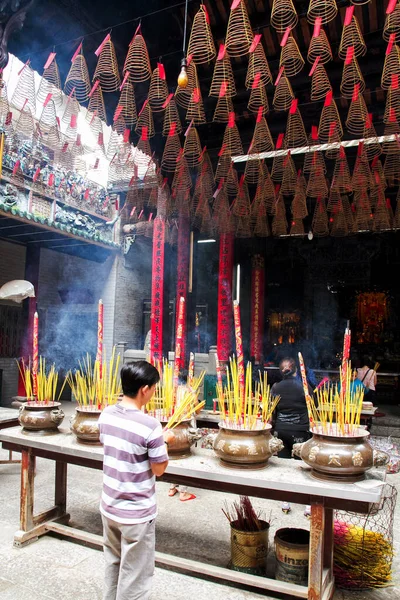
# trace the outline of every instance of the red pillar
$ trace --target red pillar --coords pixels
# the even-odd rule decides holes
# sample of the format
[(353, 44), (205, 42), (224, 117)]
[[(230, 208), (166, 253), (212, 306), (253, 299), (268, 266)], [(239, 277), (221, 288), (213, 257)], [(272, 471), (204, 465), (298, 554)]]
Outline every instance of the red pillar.
[(250, 339), (250, 356), (255, 358), (255, 364), (260, 364), (262, 360), (263, 348), (264, 309), (264, 298), (265, 280), (264, 259), (259, 255), (255, 255), (252, 260), (251, 298), (251, 316)]
[(221, 234), (220, 239), (219, 268), (218, 293), (218, 310), (217, 333), (217, 353), (220, 361), (228, 361), (232, 346), (233, 317), (232, 294), (233, 261), (234, 249), (234, 239), (233, 234)]
[[(185, 305), (187, 308), (188, 292), (189, 266), (190, 242), (190, 223), (188, 217), (181, 215), (180, 214), (178, 224), (177, 260), (177, 278), (176, 301), (176, 333), (178, 326), (179, 302), (181, 297), (183, 297), (185, 301)], [(187, 315), (185, 310), (185, 316), (183, 321), (181, 349), (181, 360), (180, 369), (184, 368), (185, 364), (187, 320)]]
[(151, 302), (151, 315), (150, 322), (151, 330), (150, 355), (153, 360), (161, 360), (163, 347), (163, 321), (164, 281), (164, 264), (165, 242), (165, 221), (161, 216), (157, 216), (154, 222), (153, 244), (152, 265), (152, 279)]

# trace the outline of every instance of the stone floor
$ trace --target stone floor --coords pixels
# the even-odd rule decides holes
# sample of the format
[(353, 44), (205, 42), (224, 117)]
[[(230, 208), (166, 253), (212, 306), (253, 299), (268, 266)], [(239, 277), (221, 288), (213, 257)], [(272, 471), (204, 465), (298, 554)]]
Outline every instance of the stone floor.
[[(100, 600), (102, 596), (103, 559), (100, 551), (48, 535), (21, 550), (12, 547), (13, 534), (18, 529), (20, 469), (18, 464), (0, 466), (0, 600)], [(229, 526), (221, 511), (224, 501), (234, 498), (227, 494), (217, 494), (207, 490), (193, 490), (198, 495), (196, 500), (183, 503), (176, 497), (168, 498), (168, 484), (160, 482), (157, 486), (159, 513), (157, 524), (157, 550), (226, 567), (230, 555)], [(273, 597), (248, 590), (230, 587), (158, 568), (155, 575), (151, 600), (186, 600), (190, 598), (197, 600), (247, 600)], [(71, 524), (100, 534), (101, 524), (98, 508), (101, 480), (101, 472), (69, 465), (68, 507), (71, 514)], [(271, 517), (271, 546), (275, 530), (283, 526), (309, 527), (309, 522), (303, 514), (304, 507), (293, 505), (291, 514), (283, 514), (278, 502), (257, 500), (253, 503)], [(37, 463), (35, 511), (45, 510), (52, 502), (53, 463), (40, 458)], [(396, 579), (400, 561), (396, 556), (394, 563), (395, 586), (385, 589), (354, 593), (337, 590), (333, 600), (400, 600), (400, 586)], [(400, 506), (399, 502), (395, 523), (395, 541), (397, 554), (400, 546)], [(388, 475), (388, 481), (397, 487), (400, 482), (400, 474)], [(70, 414), (74, 407), (68, 404), (65, 411)], [(7, 458), (7, 453), (0, 449), (0, 458)], [(273, 553), (271, 549), (270, 565), (273, 570)]]

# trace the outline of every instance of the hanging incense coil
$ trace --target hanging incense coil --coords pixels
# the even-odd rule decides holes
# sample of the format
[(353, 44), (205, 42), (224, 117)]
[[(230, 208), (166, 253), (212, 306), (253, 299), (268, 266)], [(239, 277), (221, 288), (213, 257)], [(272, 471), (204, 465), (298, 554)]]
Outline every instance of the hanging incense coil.
[(275, 110), (280, 111), (285, 111), (289, 109), (292, 101), (295, 97), (289, 80), (285, 75), (284, 72), (275, 88), (275, 91), (273, 101), (273, 106)]
[(76, 98), (75, 91), (73, 91), (71, 95), (67, 98), (65, 109), (61, 120), (65, 123), (70, 123), (72, 115), (76, 115), (77, 119), (80, 111), (80, 105)]
[[(259, 40), (253, 51), (250, 51), (249, 58), (249, 62), (247, 71), (245, 84), (247, 89), (251, 89), (256, 79), (258, 79), (260, 83), (264, 87), (272, 82), (272, 75), (270, 69), (261, 40)], [(252, 43), (256, 43), (255, 39)]]
[(171, 97), (165, 109), (163, 125), (163, 133), (162, 131), (163, 136), (168, 136), (172, 123), (175, 123), (176, 133), (182, 133), (182, 126), (176, 102), (174, 97)]
[(329, 235), (328, 216), (327, 214), (325, 200), (319, 198), (316, 203), (313, 215), (312, 224), (312, 231), (314, 236), (319, 237), (324, 237)]
[(342, 33), (338, 54), (339, 58), (345, 60), (347, 55), (348, 47), (354, 47), (354, 55), (357, 57), (366, 55), (367, 47), (364, 40), (356, 17), (353, 15), (349, 24), (344, 23)]
[(199, 165), (202, 149), (201, 144), (198, 133), (195, 127), (193, 125), (186, 133), (186, 137), (184, 145), (184, 150), (183, 154), (186, 159), (189, 166), (194, 167)]
[(61, 83), (58, 66), (54, 55), (54, 57), (48, 68), (44, 69), (37, 93), (37, 99), (39, 103), (43, 104), (48, 96), (51, 93), (51, 98), (57, 107), (61, 106), (63, 102), (61, 88)]
[(395, 154), (388, 154), (385, 159), (384, 168), (384, 174), (388, 187), (392, 187), (400, 182), (400, 153)]
[(331, 214), (330, 221), (331, 225), (330, 232), (331, 236), (336, 237), (343, 237), (349, 235), (349, 229), (347, 220), (345, 212), (343, 208), (342, 201), (340, 201), (338, 206), (334, 213)]
[(325, 176), (323, 170), (320, 165), (316, 164), (311, 168), (306, 192), (307, 196), (314, 198), (324, 198), (328, 197), (328, 187)]
[(33, 115), (36, 113), (36, 99), (34, 75), (34, 71), (30, 68), (29, 63), (26, 63), (19, 72), (19, 78), (10, 101), (10, 104), (19, 110), (21, 110), (28, 107), (31, 111)]
[(86, 120), (90, 121), (93, 115), (95, 115), (105, 123), (107, 120), (103, 94), (102, 90), (101, 85), (97, 85), (92, 88), (88, 106), (88, 111), (86, 115)]
[(269, 110), (269, 105), (267, 96), (265, 88), (259, 83), (257, 87), (251, 89), (249, 101), (247, 107), (250, 111), (254, 113), (258, 113), (259, 109), (262, 108), (262, 114), (266, 114)]
[(290, 232), (289, 232), (291, 236), (301, 236), (305, 235), (304, 225), (302, 220), (300, 219), (293, 219), (291, 223)]
[(381, 82), (381, 87), (384, 89), (389, 89), (392, 83), (393, 76), (397, 76), (398, 80), (400, 76), (400, 51), (399, 47), (395, 44), (393, 44), (389, 52), (385, 54), (385, 58), (384, 65), (382, 73)]
[(262, 185), (264, 196), (265, 205), (268, 213), (271, 214), (273, 213), (274, 207), (276, 200), (276, 196), (275, 187), (270, 174), (267, 166), (265, 162), (261, 162), (260, 167), (260, 172), (258, 181), (258, 185)]
[(228, 152), (224, 154), (219, 156), (219, 157), (215, 174), (215, 181), (218, 185), (222, 180), (226, 180), (231, 167), (232, 161), (231, 156)]
[(213, 122), (223, 123), (227, 123), (229, 119), (229, 114), (234, 111), (233, 104), (231, 98), (225, 96), (219, 97), (214, 113), (213, 118)]
[(168, 95), (168, 88), (165, 76), (165, 72), (164, 67), (160, 62), (152, 73), (149, 91), (148, 96), (149, 103), (153, 112), (160, 112), (164, 110), (163, 106), (167, 99)]
[(204, 124), (206, 121), (205, 112), (201, 93), (200, 88), (194, 88), (189, 104), (186, 115), (186, 121), (192, 121), (196, 125)]
[(390, 115), (394, 114), (397, 121), (400, 121), (400, 92), (399, 83), (400, 82), (396, 81), (396, 85), (391, 85), (388, 90), (386, 99), (385, 110), (383, 120), (385, 124), (389, 122)]
[(236, 197), (239, 191), (239, 181), (237, 171), (232, 162), (227, 174), (225, 188), (228, 195), (231, 196)]
[(188, 63), (187, 70), (188, 82), (187, 86), (184, 88), (177, 86), (175, 93), (175, 99), (178, 105), (187, 110), (191, 99), (192, 94), (195, 88), (199, 88), (199, 82), (198, 78), (196, 65), (193, 60), (189, 61), (189, 57), (187, 61)]
[(365, 152), (369, 160), (373, 160), (374, 158), (378, 156), (382, 153), (382, 149), (378, 139), (376, 131), (369, 116), (368, 116), (366, 120), (364, 128), (363, 137), (367, 140), (373, 140), (372, 143), (365, 144)]
[(178, 157), (182, 154), (180, 139), (178, 134), (173, 132), (173, 129), (171, 129), (171, 134), (167, 136), (167, 137), (161, 162), (161, 171), (166, 172), (174, 173), (176, 169), (177, 165), (177, 161)]
[(265, 117), (263, 117), (256, 123), (255, 127), (252, 140), (249, 149), (249, 154), (252, 153), (257, 154), (261, 152), (266, 152), (274, 150), (274, 143)]
[(236, 222), (236, 229), (235, 234), (236, 238), (243, 239), (247, 239), (252, 237), (252, 235), (250, 217), (237, 217)]
[(288, 224), (286, 214), (286, 208), (283, 196), (279, 193), (278, 199), (275, 206), (275, 213), (272, 222), (272, 235), (276, 237), (287, 235), (288, 229)]
[(0, 123), (5, 124), (7, 120), (10, 110), (7, 91), (7, 86), (3, 79), (0, 79)]
[[(323, 153), (322, 151), (312, 151), (305, 154), (303, 168), (303, 173), (308, 174), (311, 172), (311, 168), (316, 165), (322, 168), (323, 173), (326, 173), (326, 166)], [(308, 139), (308, 144), (310, 149), (314, 146), (319, 144), (318, 135), (314, 139), (311, 134)]]
[(293, 3), (292, 0), (274, 0), (271, 13), (270, 21), (272, 26), (279, 32), (285, 32), (288, 28), (293, 29), (295, 28), (298, 22), (298, 16)]
[(18, 119), (15, 125), (15, 133), (19, 135), (23, 134), (29, 137), (34, 129), (34, 120), (30, 109), (31, 108), (27, 107), (21, 111), (19, 115)]
[(281, 182), (283, 177), (284, 167), (286, 156), (287, 155), (276, 155), (273, 159), (272, 167), (271, 172), (271, 177), (274, 182)]
[(356, 136), (362, 136), (364, 131), (365, 126), (365, 122), (368, 115), (368, 110), (363, 97), (362, 94), (356, 94), (353, 98), (350, 104), (348, 113), (346, 121), (346, 126), (349, 132)]
[(208, 63), (216, 57), (216, 50), (210, 26), (208, 13), (205, 5), (202, 2), (193, 20), (188, 46), (187, 54), (193, 57), (194, 62), (197, 64), (201, 64)]
[(232, 3), (228, 23), (226, 34), (226, 49), (230, 57), (239, 57), (248, 54), (253, 38), (253, 34), (248, 14), (244, 0), (239, 0)]
[(308, 216), (307, 201), (304, 184), (299, 185), (299, 177), (297, 182), (294, 197), (291, 206), (291, 212), (294, 220), (301, 220)]
[(286, 130), (285, 137), (287, 147), (291, 148), (305, 146), (307, 145), (307, 138), (302, 117), (298, 108), (297, 100), (293, 100), (291, 107), (288, 114)]
[(119, 110), (119, 107), (122, 107), (121, 115), (124, 119), (126, 123), (127, 127), (132, 128), (136, 124), (137, 120), (137, 115), (134, 88), (130, 81), (126, 81), (121, 91), (116, 111)]
[(353, 171), (351, 182), (351, 186), (354, 192), (359, 192), (370, 189), (372, 182), (372, 176), (368, 161), (368, 158), (365, 151), (365, 146), (360, 153), (362, 154), (358, 153), (354, 166)]
[(393, 212), (391, 206), (390, 200), (382, 196), (378, 201), (374, 211), (374, 224), (376, 232), (380, 232), (389, 231), (393, 229)]
[(329, 91), (332, 91), (332, 87), (330, 82), (325, 68), (322, 64), (318, 63), (316, 67), (312, 76), (311, 85), (311, 101), (318, 101), (323, 99)]
[(375, 159), (371, 165), (372, 181), (371, 186), (372, 184), (370, 195), (372, 200), (375, 194), (376, 190), (380, 189), (385, 190), (387, 186), (386, 177), (385, 179), (384, 170), (381, 162), (379, 159)]
[(240, 181), (238, 193), (236, 197), (232, 206), (232, 215), (239, 217), (250, 217), (250, 200), (247, 183), (245, 181), (243, 175)]
[(113, 129), (110, 136), (107, 147), (106, 156), (109, 160), (112, 160), (116, 154), (118, 154), (119, 149), (121, 144), (121, 137), (116, 130)]
[(88, 100), (91, 87), (89, 74), (87, 64), (81, 49), (80, 48), (79, 54), (74, 59), (66, 79), (64, 87), (64, 93), (69, 96), (72, 92), (79, 103), (84, 103)]
[(343, 147), (341, 147), (339, 155), (336, 160), (332, 180), (331, 189), (338, 192), (342, 194), (350, 193), (352, 190), (351, 183), (351, 179), (350, 172), (345, 152)]
[(256, 237), (263, 238), (270, 237), (271, 235), (271, 231), (268, 220), (268, 217), (263, 217), (258, 219), (254, 227), (254, 236)]
[(151, 76), (151, 69), (149, 55), (145, 41), (139, 29), (137, 30), (129, 46), (123, 69), (124, 77), (127, 70), (129, 73), (129, 78), (131, 82), (136, 83), (147, 81)]
[(282, 182), (280, 191), (284, 195), (290, 195), (294, 194), (297, 180), (296, 168), (290, 153), (288, 153), (285, 157), (283, 164)]
[(147, 99), (142, 107), (141, 111), (139, 112), (136, 126), (135, 131), (141, 136), (144, 130), (149, 137), (153, 137), (155, 133), (153, 116), (151, 108)]
[(99, 135), (103, 135), (103, 121), (95, 114), (91, 114), (91, 117), (89, 122), (89, 126), (92, 133), (95, 138), (98, 139)]
[(185, 191), (190, 190), (192, 186), (192, 182), (190, 173), (188, 163), (185, 156), (181, 155), (176, 163), (176, 166), (173, 180), (171, 186), (171, 190), (181, 191)]
[(332, 98), (326, 101), (322, 110), (318, 130), (318, 137), (321, 143), (332, 143), (332, 141), (340, 141), (343, 136), (343, 130), (339, 114), (335, 100)]
[(384, 141), (382, 145), (382, 152), (385, 154), (398, 154), (400, 151), (400, 143), (399, 139), (400, 133), (400, 127), (398, 122), (396, 119), (394, 112), (392, 112), (389, 117), (389, 120), (384, 129), (384, 136), (395, 136), (394, 140), (388, 141)]
[(46, 133), (53, 127), (57, 127), (57, 117), (56, 110), (54, 102), (51, 99), (43, 108), (40, 118), (38, 123), (42, 133)]
[(219, 97), (221, 93), (221, 85), (225, 95), (230, 98), (236, 95), (236, 88), (230, 59), (225, 47), (221, 44), (218, 54), (214, 69), (213, 76), (209, 92), (209, 96)]
[(310, 0), (309, 6), (307, 14), (307, 18), (308, 22), (314, 24), (317, 18), (321, 18), (321, 24), (324, 25), (332, 20), (336, 17), (338, 9), (337, 10), (336, 0)]
[(315, 60), (319, 57), (318, 61), (321, 64), (325, 64), (333, 59), (332, 52), (327, 36), (325, 32), (321, 26), (318, 36), (314, 37), (314, 35), (312, 36), (307, 55), (307, 59), (309, 63), (314, 64)]
[(264, 194), (262, 187), (263, 186), (258, 183), (255, 195), (251, 204), (250, 210), (251, 222), (252, 226), (255, 227), (258, 219), (267, 217), (267, 211)]
[(367, 191), (363, 190), (364, 191), (354, 193), (354, 205), (355, 209), (354, 220), (355, 231), (372, 231), (374, 228), (373, 218), (371, 206)]
[(201, 233), (208, 236), (213, 236), (214, 234), (214, 224), (212, 219), (211, 210), (208, 204), (207, 204), (205, 209), (203, 212), (201, 224), (200, 223), (199, 229), (200, 233)]
[(287, 77), (292, 77), (298, 74), (303, 68), (305, 63), (303, 58), (300, 52), (297, 44), (292, 34), (290, 34), (285, 45), (282, 48), (280, 58), (279, 66), (280, 68), (284, 67), (284, 72)]
[(104, 42), (103, 42), (101, 50), (98, 56), (98, 60), (93, 77), (93, 81), (99, 80), (102, 89), (105, 93), (109, 93), (117, 91), (121, 84), (119, 70), (114, 45), (109, 34)]
[(341, 193), (338, 191), (334, 190), (330, 190), (329, 198), (327, 206), (327, 210), (330, 212), (334, 212), (338, 208), (341, 198)]
[(357, 60), (354, 55), (350, 61), (346, 59), (343, 67), (343, 71), (341, 83), (340, 87), (341, 95), (346, 98), (351, 99), (353, 95), (355, 86), (358, 86), (360, 95), (364, 93), (366, 87), (365, 82), (358, 64)]
[[(139, 139), (136, 148), (135, 157), (135, 161), (138, 161), (138, 163), (148, 165), (148, 157), (152, 157), (152, 152), (149, 139), (142, 135)], [(139, 154), (142, 153), (142, 156)]]
[(260, 171), (260, 166), (261, 160), (257, 154), (253, 154), (253, 156), (258, 158), (254, 158), (251, 160), (247, 160), (245, 168), (244, 175), (246, 183), (255, 185), (259, 183), (258, 182)]
[(389, 14), (387, 14), (383, 31), (383, 38), (387, 41), (389, 41), (391, 35), (394, 34), (394, 41), (396, 42), (400, 41), (400, 4), (398, 1), (395, 6), (393, 11)]
[(226, 149), (225, 151), (232, 156), (243, 155), (243, 148), (240, 136), (239, 131), (234, 121), (234, 116), (232, 121), (228, 122), (225, 131), (223, 139), (222, 147)]
[(200, 169), (200, 175), (203, 187), (209, 195), (213, 195), (212, 194), (214, 187), (214, 175), (212, 163), (209, 155), (205, 148), (204, 148), (202, 153)]

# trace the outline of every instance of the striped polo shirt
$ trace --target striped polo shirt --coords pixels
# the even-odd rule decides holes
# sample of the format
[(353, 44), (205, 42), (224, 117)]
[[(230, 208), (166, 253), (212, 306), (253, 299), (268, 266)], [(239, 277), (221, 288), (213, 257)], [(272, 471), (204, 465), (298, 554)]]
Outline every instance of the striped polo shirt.
[(154, 519), (157, 515), (155, 488), (155, 477), (152, 472), (150, 463), (160, 463), (168, 460), (160, 423), (152, 417), (143, 413), (139, 409), (122, 407), (118, 404), (104, 408), (99, 420), (100, 438), (104, 448), (103, 477), (103, 488), (100, 506), (101, 513), (106, 517), (114, 521), (125, 524), (141, 523)]

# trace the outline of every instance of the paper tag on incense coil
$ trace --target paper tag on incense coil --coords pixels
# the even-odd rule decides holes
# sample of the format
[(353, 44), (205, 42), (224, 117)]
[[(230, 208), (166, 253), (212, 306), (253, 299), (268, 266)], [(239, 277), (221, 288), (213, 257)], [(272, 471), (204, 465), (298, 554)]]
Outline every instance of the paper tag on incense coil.
[(349, 46), (347, 49), (345, 61), (345, 65), (349, 65), (352, 62), (354, 54), (354, 46)]
[(291, 28), (289, 27), (287, 27), (280, 43), (280, 46), (283, 47), (286, 45), (288, 39), (291, 32)]
[(221, 147), (220, 152), (219, 150), (218, 156), (220, 157), (225, 154), (226, 148), (226, 144), (223, 144)]
[(30, 62), (30, 59), (28, 59), (22, 67), (18, 73), (18, 76), (20, 76), (25, 68)]
[(220, 44), (220, 45), (217, 58), (218, 61), (223, 60), (225, 56), (226, 50), (226, 49), (224, 44)]
[(97, 58), (103, 49), (105, 45), (110, 39), (110, 34), (107, 34), (107, 35), (102, 42), (95, 52), (95, 56), (96, 54)]
[(52, 172), (49, 176), (48, 181), (48, 186), (51, 187), (53, 186), (55, 181), (55, 177), (53, 173)]
[(389, 2), (386, 10), (386, 14), (388, 15), (392, 13), (395, 9), (397, 2), (397, 0), (389, 0)]
[(376, 155), (372, 161), (371, 166), (373, 169), (377, 164), (379, 157), (377, 156)]
[(207, 149), (207, 148), (205, 145), (198, 159), (198, 162), (201, 163), (203, 161), (204, 155)]
[(39, 177), (40, 173), (40, 168), (37, 168), (33, 176), (33, 182), (36, 182)]
[(5, 122), (6, 125), (10, 125), (12, 121), (13, 114), (10, 110), (7, 114)]
[(396, 115), (395, 111), (393, 107), (390, 107), (389, 112), (389, 122), (393, 122), (391, 123), (397, 122)]
[(166, 109), (169, 104), (170, 103), (172, 99), (174, 94), (172, 93), (170, 93), (165, 101), (162, 106), (163, 109)]
[(281, 149), (283, 144), (284, 138), (284, 133), (280, 133), (277, 140), (276, 147), (277, 150)]
[(311, 134), (312, 140), (317, 141), (318, 139), (318, 127), (314, 125), (312, 125)]
[(372, 125), (372, 113), (368, 113), (366, 119), (365, 123), (366, 127), (367, 130), (371, 129)]
[(143, 141), (147, 141), (148, 139), (148, 127), (143, 125), (141, 133), (141, 138)]
[(202, 2), (200, 6), (200, 9), (202, 9), (205, 15), (206, 20), (207, 24), (210, 24), (210, 20), (209, 16), (208, 11), (205, 4)]
[(262, 35), (263, 34), (256, 34), (253, 39), (253, 41), (249, 49), (249, 53), (253, 53), (257, 47), (261, 39)]
[(52, 52), (49, 55), (47, 60), (44, 66), (44, 70), (48, 69), (52, 63), (56, 55), (56, 53)]
[(263, 117), (264, 106), (260, 106), (258, 109), (257, 117), (256, 119), (256, 123), (260, 123)]
[(193, 119), (192, 119), (184, 135), (186, 138), (189, 133), (193, 125)]
[(314, 73), (318, 64), (319, 64), (321, 56), (317, 56), (311, 69), (309, 73), (309, 76), (312, 76)]
[(336, 127), (336, 121), (332, 121), (330, 124), (329, 131), (329, 138), (330, 138), (334, 135)]
[(219, 95), (220, 98), (224, 97), (227, 91), (228, 86), (228, 82), (226, 81), (222, 81), (221, 84)]
[(96, 90), (99, 86), (100, 84), (100, 80), (96, 80), (96, 81), (93, 86), (89, 93), (89, 98), (91, 98), (91, 97)]
[(233, 128), (235, 124), (235, 114), (234, 112), (230, 112), (228, 118), (228, 126), (229, 128)]
[(67, 151), (69, 144), (68, 142), (65, 142), (62, 148), (62, 153), (65, 153)]
[(192, 95), (192, 99), (195, 104), (199, 103), (200, 99), (200, 89), (198, 88), (194, 88)]
[(70, 128), (74, 128), (73, 129), (77, 127), (77, 115), (75, 114), (71, 114), (70, 121)]
[[(345, 158), (346, 154), (345, 156), (345, 150), (343, 146), (341, 144), (340, 146), (339, 152), (339, 156), (341, 159)], [(341, 166), (342, 167), (344, 167), (343, 163)]]
[(124, 130), (123, 137), (123, 142), (125, 143), (129, 143), (130, 139), (130, 130), (129, 128), (125, 128)]
[(319, 37), (320, 32), (322, 23), (322, 17), (316, 17), (314, 25), (313, 36), (315, 38)]
[(254, 78), (252, 86), (252, 89), (256, 89), (258, 88), (260, 83), (261, 73), (259, 72), (257, 72)]
[(115, 111), (113, 119), (114, 123), (117, 121), (121, 114), (123, 110), (123, 106), (122, 105), (118, 105)]
[(298, 99), (293, 99), (291, 103), (290, 110), (290, 114), (295, 114), (297, 110), (298, 103)]
[(121, 92), (125, 86), (128, 79), (130, 75), (130, 72), (128, 71), (126, 71), (121, 85), (119, 89)]
[(184, 152), (183, 148), (180, 148), (180, 149), (177, 156), (176, 161), (176, 163), (179, 163), (181, 160), (183, 156), (183, 152)]
[(176, 122), (172, 122), (170, 126), (169, 132), (168, 135), (170, 137), (174, 136), (176, 132)]
[(89, 198), (89, 189), (86, 189), (84, 195), (84, 200), (88, 200)]
[(82, 42), (81, 42), (73, 55), (71, 59), (71, 63), (74, 63), (75, 60), (80, 53), (82, 48)]
[(393, 90), (398, 89), (399, 85), (399, 79), (398, 74), (392, 74), (391, 77), (391, 86)]
[(390, 54), (394, 44), (395, 44), (396, 38), (396, 33), (391, 33), (389, 39), (388, 45), (386, 51), (386, 55), (388, 55)]
[(157, 63), (158, 71), (160, 79), (164, 80), (166, 79), (165, 68), (163, 64), (161, 63)]
[(17, 160), (13, 168), (13, 171), (12, 172), (14, 176), (18, 170), (18, 169), (20, 166), (20, 160)]
[(148, 103), (148, 97), (144, 102), (140, 111), (138, 115), (139, 116), (140, 116), (147, 105)]
[(101, 131), (98, 135), (98, 144), (99, 146), (103, 146), (104, 144), (104, 137), (102, 132)]
[(242, 0), (233, 0), (231, 7), (231, 11), (234, 10), (240, 5), (241, 1)]
[(81, 138), (81, 134), (78, 133), (76, 139), (76, 143), (75, 141), (76, 146), (80, 146), (82, 145)]
[(59, 116), (56, 116), (56, 122), (58, 126), (59, 129), (61, 127), (60, 118)]
[(275, 81), (274, 86), (276, 86), (278, 85), (284, 71), (284, 65), (282, 65), (280, 69), (277, 77)]
[(48, 93), (45, 100), (43, 104), (43, 108), (45, 108), (50, 101), (52, 97), (53, 94), (52, 93)]
[(359, 92), (360, 84), (358, 83), (354, 85), (354, 88), (352, 97), (352, 101), (355, 102), (357, 101), (359, 96)]
[(364, 142), (362, 141), (360, 141), (357, 148), (357, 154), (360, 158), (361, 157), (363, 150), (364, 146)]
[(291, 155), (291, 151), (289, 150), (288, 149), (287, 155), (285, 157), (283, 164), (283, 165), (285, 168), (289, 160)]
[(328, 107), (331, 105), (333, 97), (333, 91), (331, 90), (329, 91), (328, 91), (325, 98), (324, 107)]

